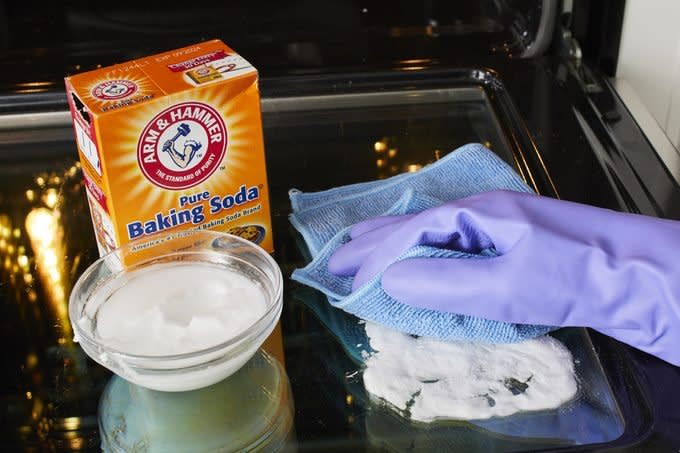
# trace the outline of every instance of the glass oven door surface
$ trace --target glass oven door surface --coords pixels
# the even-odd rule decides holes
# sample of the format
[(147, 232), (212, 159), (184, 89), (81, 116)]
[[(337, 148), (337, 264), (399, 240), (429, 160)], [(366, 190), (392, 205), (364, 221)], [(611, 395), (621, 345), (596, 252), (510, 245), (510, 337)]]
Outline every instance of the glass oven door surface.
[[(291, 187), (312, 191), (414, 171), (468, 142), (482, 142), (507, 162), (539, 193), (620, 209), (632, 207), (645, 213), (648, 205), (663, 210), (669, 205), (640, 189), (646, 183), (611, 185), (612, 177), (626, 183), (626, 167), (618, 164), (613, 148), (599, 156), (591, 150), (598, 131), (589, 140), (572, 112), (579, 107), (578, 98), (569, 103), (557, 80), (546, 75), (556, 67), (546, 63), (516, 62), (508, 79), (483, 68), (426, 72), (424, 77), (400, 73), (319, 77), (263, 80), (263, 119), (277, 260), (286, 277), (278, 363), (285, 365), (284, 377), (290, 387), (295, 416), (288, 431), (270, 439), (302, 450), (395, 449), (465, 447), (466, 451), (524, 451), (598, 444), (621, 446), (638, 442), (654, 423), (654, 406), (636, 371), (629, 349), (583, 329), (563, 329), (553, 334), (568, 346), (575, 358), (579, 382), (579, 396), (559, 409), (480, 421), (413, 424), (367, 396), (361, 381), (361, 366), (343, 344), (343, 326), (356, 320), (328, 305), (320, 294), (286, 278), (308, 259), (303, 242), (286, 220), (290, 210), (287, 193)], [(115, 382), (107, 371), (88, 359), (72, 341), (65, 309), (71, 284), (97, 255), (67, 113), (55, 115), (46, 126), (17, 118), (0, 134), (0, 164), (1, 278), (2, 340), (12, 348), (4, 355), (1, 394), (3, 403), (2, 446), (9, 448), (45, 448), (98, 449), (101, 429), (109, 429), (100, 416), (111, 409), (110, 401), (97, 407), (108, 382), (110, 398)], [(134, 414), (144, 409), (144, 399), (132, 399)], [(652, 438), (653, 446), (666, 446), (664, 437)], [(118, 425), (113, 428), (121, 443), (126, 440)], [(542, 94), (540, 101), (529, 97), (538, 88)], [(640, 171), (660, 171), (655, 166)], [(679, 195), (669, 192), (667, 201)]]

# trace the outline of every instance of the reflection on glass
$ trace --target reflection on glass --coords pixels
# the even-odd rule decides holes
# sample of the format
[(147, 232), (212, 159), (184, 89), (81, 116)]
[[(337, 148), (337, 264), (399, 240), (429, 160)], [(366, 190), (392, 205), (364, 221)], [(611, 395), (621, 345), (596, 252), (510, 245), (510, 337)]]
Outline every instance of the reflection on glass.
[(81, 244), (89, 239), (78, 227), (82, 222), (85, 204), (80, 181), (79, 164), (74, 164), (61, 170), (35, 174), (30, 170), (4, 181), (3, 189), (10, 194), (0, 202), (0, 278), (11, 303), (3, 307), (8, 316), (12, 316), (21, 335), (11, 351), (7, 352), (7, 361), (15, 363), (21, 371), (22, 386), (11, 396), (17, 404), (16, 410), (5, 419), (3, 428), (19, 437), (21, 445), (29, 445), (41, 451), (74, 451), (91, 449), (96, 438), (95, 419), (88, 405), (94, 394), (98, 395), (97, 380), (107, 375), (99, 370), (89, 371), (86, 358), (78, 346), (73, 345), (70, 325), (67, 315), (67, 298), (73, 278), (79, 271), (80, 257), (87, 251)]
[(193, 452), (210, 451), (288, 451), (294, 448), (293, 423), (293, 401), (287, 375), (280, 363), (261, 349), (243, 368), (225, 380), (209, 387), (187, 392), (158, 392), (129, 383), (116, 375), (111, 379), (101, 397), (98, 417), (103, 451)]
[[(437, 149), (433, 150), (431, 155), (427, 153), (427, 159), (422, 161), (406, 161), (407, 158), (399, 155), (399, 139), (395, 137), (383, 137), (373, 143), (373, 149), (375, 153), (375, 163), (378, 170), (378, 179), (383, 179), (401, 173), (412, 173), (420, 170), (423, 166), (433, 162), (439, 160), (441, 156), (441, 150)], [(484, 140), (484, 144), (489, 148), (490, 142)]]
[(62, 193), (76, 192), (79, 196), (79, 164), (74, 164), (63, 172), (44, 173), (34, 177), (30, 186), (23, 191), (28, 205), (24, 211), (25, 216), (14, 209), (8, 209), (7, 213), (0, 214), (0, 265), (14, 291), (14, 300), (35, 303), (40, 299), (35, 284), (37, 278), (46, 300), (33, 315), (41, 319), (46, 315), (50, 326), (57, 326), (58, 343), (63, 344), (71, 339), (71, 331), (67, 316), (67, 294), (70, 287), (70, 278), (74, 268), (79, 264), (79, 254), (68, 256), (62, 216)]
[(374, 143), (374, 149), (376, 153), (380, 153), (384, 152), (387, 148), (387, 138), (382, 138), (384, 139), (379, 140)]
[[(54, 188), (49, 188), (43, 193), (42, 198), (43, 203), (50, 209), (54, 209), (58, 201), (58, 191)], [(58, 180), (56, 176), (54, 180)]]
[(59, 221), (59, 211), (42, 208), (33, 208), (26, 218), (26, 228), (35, 256), (38, 274), (43, 284), (49, 307), (58, 323), (60, 330), (60, 339), (67, 341), (73, 336), (68, 318), (67, 298), (65, 292), (65, 258), (64, 235), (63, 229)]

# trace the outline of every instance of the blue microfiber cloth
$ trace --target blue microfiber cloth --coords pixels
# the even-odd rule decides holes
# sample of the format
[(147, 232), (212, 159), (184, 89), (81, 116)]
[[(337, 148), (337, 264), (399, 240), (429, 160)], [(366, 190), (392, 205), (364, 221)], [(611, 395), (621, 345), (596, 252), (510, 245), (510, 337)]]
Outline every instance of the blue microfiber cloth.
[[(382, 289), (379, 274), (352, 294), (351, 289), (352, 277), (340, 277), (330, 274), (327, 269), (328, 260), (337, 248), (349, 240), (349, 229), (355, 223), (376, 216), (415, 213), (448, 201), (488, 191), (501, 189), (531, 192), (531, 190), (509, 166), (493, 153), (480, 144), (470, 144), (453, 151), (442, 159), (416, 172), (399, 175), (385, 180), (356, 184), (308, 194), (292, 189), (290, 195), (293, 212), (290, 217), (291, 223), (302, 235), (313, 258), (309, 266), (293, 271), (292, 278), (321, 291), (327, 295), (331, 304), (359, 317), (409, 334), (432, 337), (449, 341), (514, 342), (544, 334), (555, 328), (545, 326), (513, 324), (473, 317), (418, 308), (403, 304), (387, 295)], [(425, 246), (417, 246), (408, 250), (398, 260), (416, 257), (435, 257), (455, 259), (484, 259), (494, 255), (494, 250), (486, 250), (478, 255)]]

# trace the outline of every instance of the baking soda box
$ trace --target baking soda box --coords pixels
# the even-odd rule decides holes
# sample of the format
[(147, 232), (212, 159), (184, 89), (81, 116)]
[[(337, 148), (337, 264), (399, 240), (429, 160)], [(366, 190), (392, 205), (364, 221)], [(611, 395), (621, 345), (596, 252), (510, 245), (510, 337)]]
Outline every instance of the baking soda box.
[(273, 251), (257, 70), (218, 39), (199, 44), (68, 77), (65, 82), (86, 189), (100, 253), (104, 254), (131, 241), (152, 241), (164, 234), (189, 229), (211, 229), (235, 234), (259, 244), (269, 252)]

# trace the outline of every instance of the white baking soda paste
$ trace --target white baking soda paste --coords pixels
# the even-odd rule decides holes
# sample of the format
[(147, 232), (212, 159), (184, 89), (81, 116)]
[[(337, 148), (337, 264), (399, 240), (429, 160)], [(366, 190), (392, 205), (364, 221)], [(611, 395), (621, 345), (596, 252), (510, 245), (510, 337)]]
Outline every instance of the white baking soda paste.
[(522, 411), (553, 409), (572, 399), (577, 394), (577, 385), (571, 353), (562, 343), (551, 337), (546, 336), (513, 344), (485, 344), (462, 342), (443, 342), (423, 337), (418, 338), (366, 321), (366, 333), (375, 352), (365, 355), (364, 385), (369, 393), (386, 401), (413, 420), (429, 422), (439, 419), (455, 419), (468, 420), (510, 415)]
[(194, 352), (218, 345), (242, 333), (265, 314), (267, 306), (263, 288), (243, 274), (229, 268), (208, 263), (186, 264), (157, 264), (136, 272), (124, 274), (111, 284), (121, 287), (114, 291), (98, 290), (92, 297), (85, 314), (95, 322), (88, 322), (95, 338), (107, 347), (129, 354), (157, 356)]

